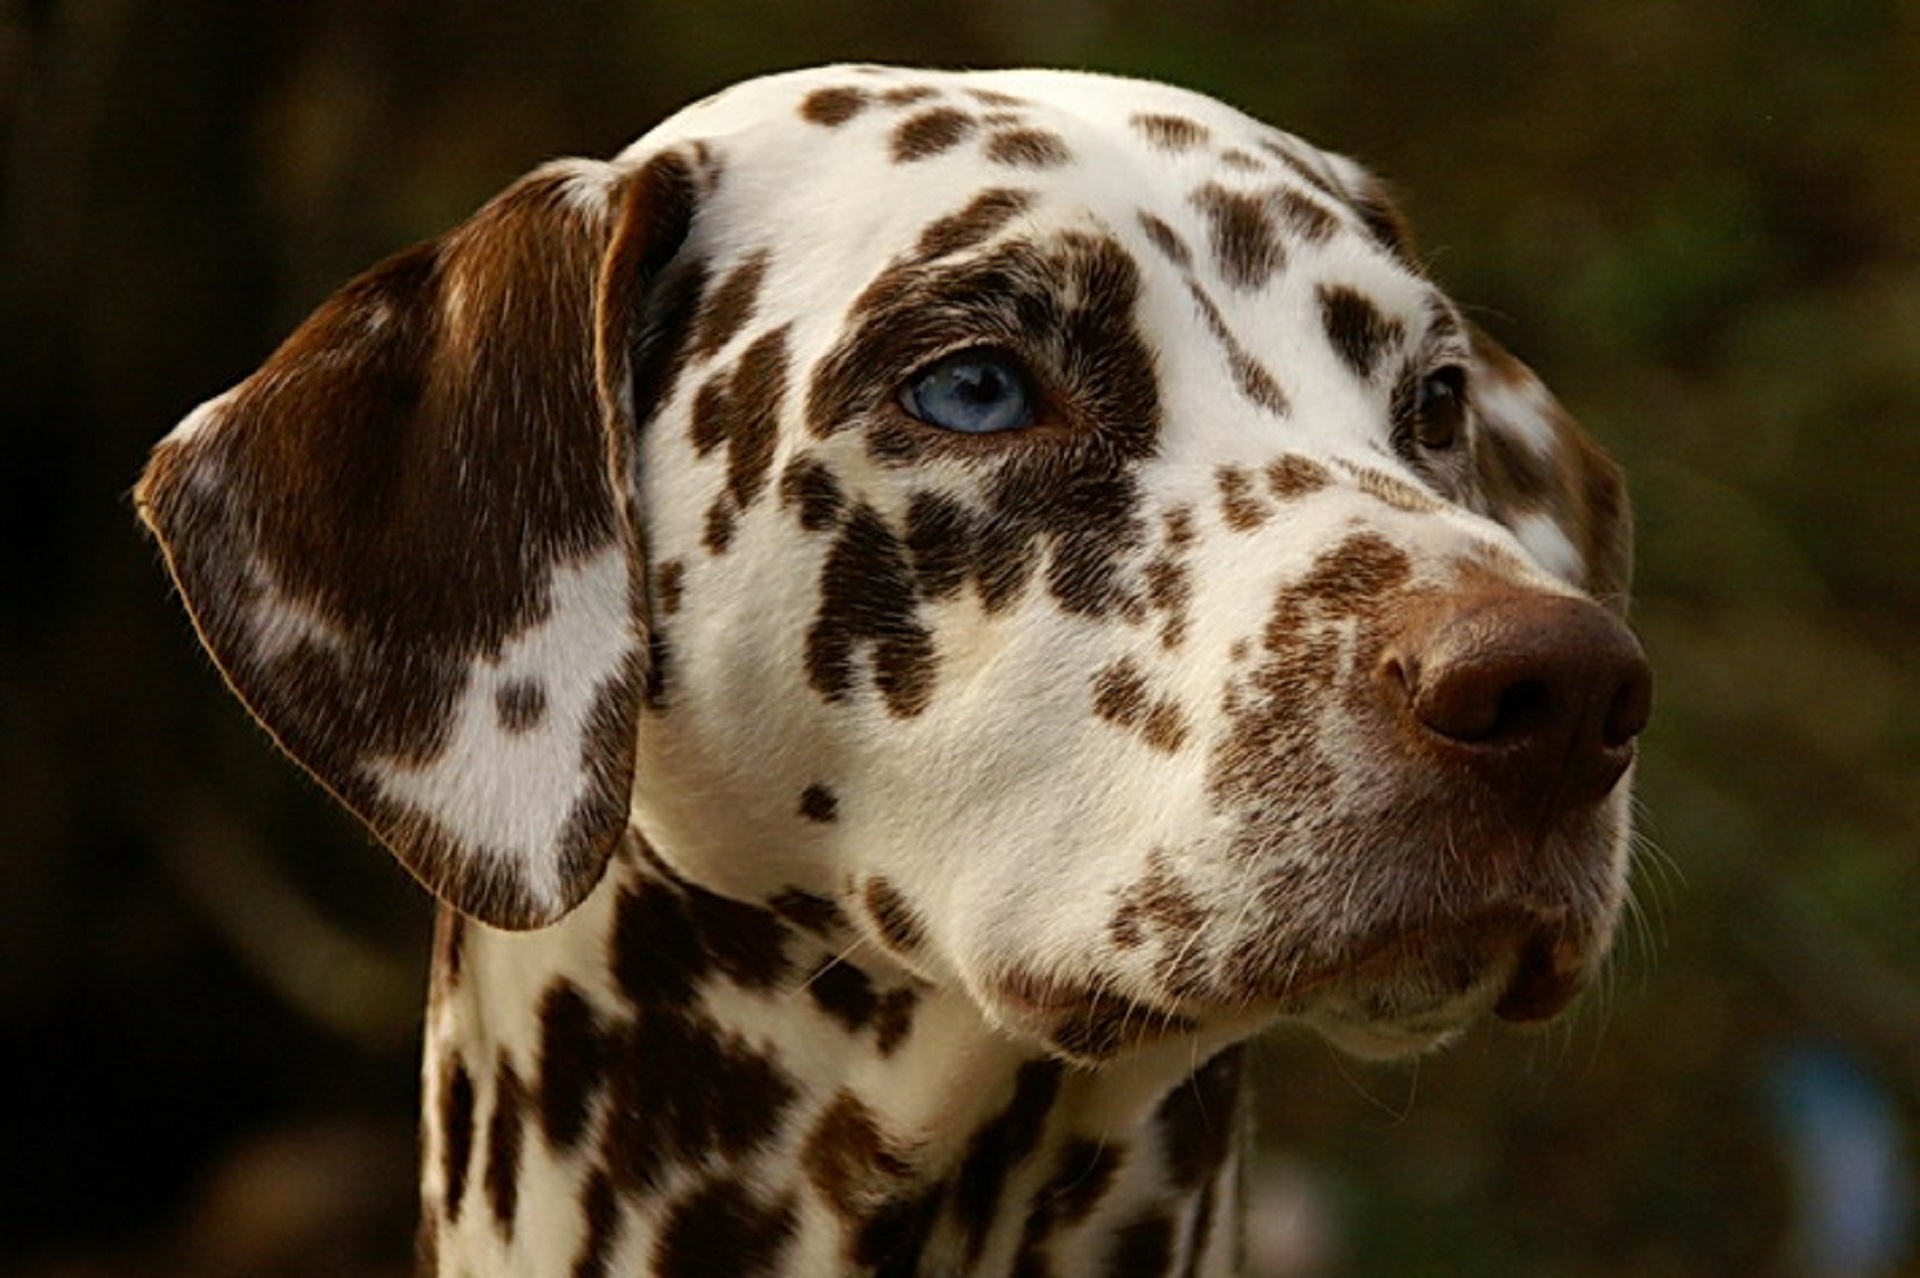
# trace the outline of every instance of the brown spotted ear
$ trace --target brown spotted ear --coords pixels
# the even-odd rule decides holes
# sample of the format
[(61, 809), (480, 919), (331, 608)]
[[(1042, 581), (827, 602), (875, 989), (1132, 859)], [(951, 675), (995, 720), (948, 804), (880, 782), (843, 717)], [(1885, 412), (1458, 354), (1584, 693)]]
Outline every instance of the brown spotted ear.
[(1473, 460), (1483, 511), (1509, 528), (1543, 567), (1618, 613), (1625, 613), (1632, 569), (1631, 513), (1621, 472), (1562, 407), (1532, 371), (1478, 329), (1473, 329), (1469, 395), (1477, 425), (1473, 441)]
[(391, 257), (325, 302), (251, 378), (191, 414), (156, 449), (135, 493), (203, 640), (238, 694), (282, 746), (371, 827), (430, 889), (460, 910), (498, 927), (531, 928), (561, 917), (595, 885), (628, 818), (637, 709), (647, 669), (644, 566), (627, 473), (635, 417), (628, 366), (639, 296), (685, 237), (694, 199), (688, 166), (670, 154), (635, 170), (585, 162), (557, 163), (522, 180), (446, 237)]

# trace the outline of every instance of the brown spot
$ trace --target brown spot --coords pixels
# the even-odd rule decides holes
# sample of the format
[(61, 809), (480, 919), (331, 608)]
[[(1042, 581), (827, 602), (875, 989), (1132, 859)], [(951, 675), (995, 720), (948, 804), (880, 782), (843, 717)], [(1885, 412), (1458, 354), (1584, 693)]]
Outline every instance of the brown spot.
[(799, 109), (800, 116), (809, 122), (826, 127), (837, 127), (861, 112), (870, 100), (864, 90), (853, 87), (829, 87), (813, 91), (802, 102)]
[(1165, 1097), (1154, 1118), (1160, 1134), (1163, 1163), (1175, 1189), (1191, 1191), (1214, 1177), (1234, 1154), (1242, 1128), (1244, 1057), (1239, 1047), (1226, 1048)]
[(877, 1012), (879, 997), (866, 973), (854, 964), (837, 959), (828, 959), (808, 978), (806, 989), (813, 1002), (852, 1033), (867, 1029)]
[(1289, 400), (1273, 374), (1242, 346), (1227, 324), (1218, 307), (1197, 282), (1188, 279), (1189, 292), (1213, 336), (1223, 346), (1237, 389), (1255, 405), (1276, 416), (1286, 416), (1290, 410)]
[(1323, 284), (1317, 292), (1323, 325), (1329, 340), (1345, 364), (1362, 380), (1371, 380), (1383, 356), (1404, 340), (1405, 330), (1399, 322), (1382, 314), (1372, 301), (1353, 289)]
[(717, 496), (708, 509), (703, 528), (702, 544), (712, 555), (724, 554), (730, 545), (736, 526), (736, 512), (725, 492)]
[(1332, 481), (1331, 473), (1320, 463), (1301, 455), (1288, 454), (1270, 463), (1264, 471), (1270, 493), (1282, 502), (1297, 500), (1327, 487)]
[(770, 261), (770, 252), (762, 250), (751, 255), (703, 299), (696, 314), (689, 353), (702, 360), (715, 354), (733, 338), (752, 316)]
[(987, 158), (996, 163), (1017, 167), (1034, 168), (1058, 167), (1070, 161), (1072, 153), (1064, 139), (1052, 131), (1029, 127), (996, 131), (989, 136), (984, 149)]
[(895, 127), (891, 140), (891, 159), (897, 163), (916, 162), (944, 152), (967, 138), (976, 128), (975, 120), (969, 114), (951, 107), (936, 107), (909, 117)]
[(1395, 509), (1410, 513), (1432, 513), (1443, 509), (1443, 503), (1432, 495), (1406, 482), (1377, 469), (1343, 462), (1341, 466), (1353, 479), (1362, 492)]
[(883, 102), (893, 107), (904, 107), (939, 96), (939, 90), (928, 84), (900, 86), (887, 90), (880, 95)]
[(1218, 156), (1219, 161), (1226, 167), (1243, 173), (1259, 171), (1265, 167), (1263, 162), (1258, 157), (1236, 147), (1230, 147), (1221, 151)]
[(905, 549), (875, 510), (863, 505), (855, 509), (842, 526), (820, 574), (819, 609), (807, 635), (806, 659), (810, 684), (829, 702), (844, 701), (853, 687), (856, 653), (869, 650), (872, 681), (894, 717), (909, 718), (923, 711), (933, 694), (937, 658), (930, 633), (919, 617), (916, 587)]
[(1094, 712), (1102, 719), (1135, 730), (1149, 746), (1163, 753), (1176, 753), (1184, 743), (1188, 729), (1180, 706), (1170, 698), (1152, 698), (1144, 678), (1130, 660), (1123, 658), (1105, 669), (1094, 679)]
[(1166, 510), (1163, 515), (1166, 545), (1170, 551), (1184, 550), (1192, 546), (1196, 538), (1193, 513), (1189, 506), (1176, 506)]
[(475, 1095), (472, 1077), (458, 1054), (453, 1054), (442, 1065), (440, 1083), (438, 1131), (441, 1148), (444, 1211), (449, 1222), (458, 1221), (463, 1203), (475, 1133)]
[(1195, 933), (1207, 919), (1208, 913), (1200, 901), (1171, 868), (1169, 855), (1157, 848), (1149, 857), (1147, 867), (1141, 877), (1122, 892), (1110, 925), (1110, 933), (1127, 948), (1137, 948), (1152, 935), (1166, 941), (1176, 950), (1185, 951)]
[(978, 194), (964, 208), (935, 220), (923, 232), (916, 246), (916, 257), (931, 262), (987, 241), (1010, 221), (1030, 208), (1034, 199), (1034, 192), (1010, 188), (991, 188)]
[(1037, 1149), (1048, 1116), (1059, 1090), (1064, 1067), (1057, 1061), (1045, 1059), (1023, 1064), (1016, 1078), (1014, 1093), (1006, 1109), (978, 1131), (971, 1142), (952, 1187), (952, 1210), (966, 1241), (965, 1269), (978, 1265), (1008, 1181)]
[(802, 792), (799, 807), (800, 816), (814, 823), (832, 823), (837, 819), (838, 811), (837, 797), (831, 789), (823, 784), (815, 783), (807, 786)]
[(1217, 269), (1228, 286), (1249, 291), (1263, 286), (1286, 265), (1286, 253), (1275, 224), (1272, 201), (1263, 195), (1236, 191), (1208, 182), (1193, 193), (1189, 200), (1208, 220), (1210, 245)]
[(832, 900), (797, 888), (788, 888), (768, 901), (769, 908), (782, 918), (816, 935), (828, 935), (841, 930), (846, 926), (846, 920), (838, 905)]
[(495, 705), (497, 721), (506, 733), (518, 735), (538, 727), (544, 718), (547, 705), (545, 686), (535, 679), (514, 679), (502, 683), (495, 691)]
[(1174, 265), (1183, 270), (1191, 269), (1193, 260), (1191, 250), (1179, 234), (1163, 219), (1142, 210), (1138, 216), (1141, 225), (1152, 245)]
[(882, 877), (874, 876), (867, 880), (863, 895), (865, 909), (882, 939), (896, 952), (911, 955), (925, 944), (924, 926), (918, 914), (896, 887)]
[(876, 1046), (883, 1057), (889, 1057), (905, 1040), (911, 1031), (919, 996), (912, 988), (902, 986), (882, 995), (875, 1013)]
[(662, 616), (672, 616), (678, 612), (683, 600), (685, 577), (685, 563), (678, 559), (670, 559), (659, 565), (654, 574), (654, 583), (658, 592), (659, 608)]
[(748, 510), (765, 487), (778, 429), (779, 414), (785, 396), (788, 364), (787, 327), (783, 326), (761, 336), (748, 347), (730, 373), (716, 374), (700, 387), (693, 404), (690, 439), (702, 457), (723, 444), (727, 447), (728, 494), (736, 511)]
[(1016, 95), (998, 90), (973, 87), (966, 90), (967, 94), (984, 106), (1000, 108), (1018, 108), (1028, 105), (1027, 100)]
[(1291, 232), (1305, 242), (1312, 244), (1324, 243), (1339, 229), (1340, 221), (1337, 215), (1310, 197), (1297, 191), (1285, 190), (1273, 197), (1276, 210), (1282, 224)]
[(613, 973), (622, 992), (635, 1006), (689, 1007), (699, 983), (715, 971), (748, 989), (765, 989), (777, 983), (787, 972), (784, 925), (767, 910), (692, 886), (676, 887), (657, 881), (644, 880), (619, 895), (611, 944)]
[(561, 1152), (570, 1151), (583, 1137), (607, 1066), (608, 1042), (594, 1012), (579, 989), (569, 981), (558, 980), (548, 989), (540, 1004), (541, 1039), (538, 1102), (542, 1129), (549, 1145)]
[(797, 1211), (790, 1197), (769, 1204), (756, 1200), (744, 1183), (712, 1178), (684, 1195), (669, 1208), (654, 1250), (652, 1272), (663, 1278), (711, 1278), (721, 1274), (733, 1278), (776, 1278), (783, 1270), (782, 1259), (796, 1231)]
[(1406, 553), (1376, 533), (1356, 533), (1321, 555), (1308, 575), (1284, 593), (1333, 617), (1355, 616), (1370, 608), (1377, 610), (1385, 606), (1391, 594), (1403, 589), (1412, 578), (1412, 564)]
[(504, 1238), (511, 1240), (517, 1210), (526, 1090), (503, 1050), (499, 1055), (494, 1078), (494, 1104), (488, 1130), (485, 1188), (494, 1219)]
[(781, 476), (780, 496), (783, 507), (796, 510), (802, 527), (809, 531), (821, 531), (833, 527), (838, 521), (844, 502), (840, 488), (832, 470), (824, 463), (810, 455), (803, 455), (790, 462)]
[(801, 1151), (801, 1165), (826, 1202), (846, 1221), (863, 1220), (897, 1192), (913, 1171), (904, 1153), (885, 1137), (871, 1111), (850, 1091), (841, 1091), (822, 1113)]
[(1192, 595), (1190, 576), (1185, 565), (1178, 560), (1167, 556), (1160, 556), (1149, 562), (1144, 572), (1148, 604), (1163, 614), (1160, 641), (1163, 647), (1169, 650), (1176, 648), (1184, 641), (1188, 623), (1188, 609)]
[(1245, 532), (1259, 528), (1273, 513), (1259, 497), (1250, 473), (1242, 467), (1222, 465), (1215, 470), (1215, 480), (1220, 495), (1222, 516), (1228, 527), (1234, 531)]
[(584, 1238), (571, 1270), (571, 1278), (608, 1278), (608, 1269), (621, 1218), (619, 1204), (614, 1184), (604, 1168), (596, 1168), (586, 1182), (582, 1197), (582, 1211), (586, 1226)]
[(708, 1021), (672, 1008), (642, 1007), (615, 1048), (602, 1141), (602, 1158), (617, 1183), (630, 1193), (655, 1193), (674, 1169), (706, 1158), (737, 1161), (773, 1141), (798, 1094), (790, 1076), (772, 1059)]
[(958, 502), (943, 494), (919, 492), (912, 496), (908, 507), (906, 544), (912, 561), (915, 579), (922, 595), (928, 599), (942, 599), (956, 594), (975, 566), (973, 526), (967, 510)]
[(1173, 153), (1188, 151), (1205, 144), (1211, 136), (1206, 127), (1187, 117), (1161, 113), (1137, 113), (1130, 118), (1129, 124), (1157, 149)]

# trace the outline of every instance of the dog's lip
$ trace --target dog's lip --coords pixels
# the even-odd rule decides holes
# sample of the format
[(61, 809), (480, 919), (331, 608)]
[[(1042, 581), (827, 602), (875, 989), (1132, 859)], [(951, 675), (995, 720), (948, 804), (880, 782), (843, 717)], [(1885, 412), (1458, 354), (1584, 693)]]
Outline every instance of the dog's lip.
[(1505, 989), (1493, 1007), (1494, 1016), (1511, 1023), (1532, 1024), (1551, 1020), (1569, 1004), (1585, 984), (1585, 964), (1582, 949), (1565, 935), (1535, 934), (1523, 944)]
[(1551, 1019), (1567, 1007), (1585, 986), (1590, 952), (1561, 909), (1526, 905), (1494, 907), (1457, 922), (1382, 929), (1351, 948), (1352, 957), (1289, 980), (1281, 996), (1287, 1003), (1308, 1005), (1327, 999), (1366, 1004), (1369, 992), (1394, 987), (1424, 987), (1435, 1003), (1474, 1007), (1467, 1015), (1488, 1012), (1511, 1023), (1540, 1023)]

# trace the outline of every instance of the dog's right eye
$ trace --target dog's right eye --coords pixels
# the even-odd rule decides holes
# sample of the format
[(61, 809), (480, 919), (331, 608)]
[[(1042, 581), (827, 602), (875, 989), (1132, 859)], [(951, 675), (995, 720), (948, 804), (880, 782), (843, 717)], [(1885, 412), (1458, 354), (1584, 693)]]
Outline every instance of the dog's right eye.
[(980, 347), (945, 356), (915, 374), (902, 393), (902, 407), (914, 418), (942, 429), (967, 434), (987, 434), (1019, 429), (1033, 421), (1033, 397), (1027, 373), (1017, 359), (1002, 351)]

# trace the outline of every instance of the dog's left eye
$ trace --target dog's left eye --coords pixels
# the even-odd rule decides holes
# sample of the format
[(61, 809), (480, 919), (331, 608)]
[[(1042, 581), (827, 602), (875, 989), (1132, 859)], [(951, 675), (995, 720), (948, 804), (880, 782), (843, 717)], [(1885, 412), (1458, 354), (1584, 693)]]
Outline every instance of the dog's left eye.
[(1450, 364), (1431, 373), (1421, 380), (1414, 409), (1413, 436), (1421, 446), (1432, 451), (1445, 451), (1457, 443), (1464, 429), (1467, 403), (1466, 375), (1464, 368)]
[(971, 434), (997, 433), (1027, 426), (1033, 418), (1033, 398), (1026, 372), (1018, 361), (1004, 352), (990, 349), (972, 349), (946, 356), (916, 373), (903, 392), (903, 407), (916, 419), (949, 431)]

